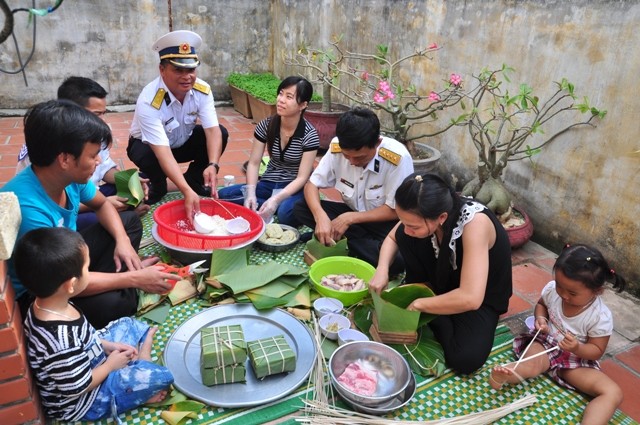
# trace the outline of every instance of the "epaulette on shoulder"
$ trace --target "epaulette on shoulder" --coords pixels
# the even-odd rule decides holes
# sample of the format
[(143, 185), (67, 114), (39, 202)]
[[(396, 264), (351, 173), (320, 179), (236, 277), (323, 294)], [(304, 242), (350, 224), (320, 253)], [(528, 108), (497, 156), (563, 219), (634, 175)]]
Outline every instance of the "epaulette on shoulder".
[(380, 148), (378, 152), (379, 156), (392, 164), (396, 166), (400, 163), (401, 157), (402, 156), (398, 154), (385, 148)]
[(196, 82), (194, 85), (194, 89), (206, 95), (208, 95), (211, 91), (211, 89), (209, 85), (203, 82)]
[(333, 153), (341, 153), (342, 151), (338, 143), (331, 143), (330, 148), (330, 152)]
[(159, 88), (151, 103), (151, 106), (159, 110), (162, 104), (166, 92), (163, 88)]

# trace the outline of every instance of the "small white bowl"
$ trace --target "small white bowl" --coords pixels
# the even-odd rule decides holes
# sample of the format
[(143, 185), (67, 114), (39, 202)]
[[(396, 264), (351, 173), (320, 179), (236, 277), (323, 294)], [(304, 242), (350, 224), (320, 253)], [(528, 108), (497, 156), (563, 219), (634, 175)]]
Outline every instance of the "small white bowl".
[(210, 215), (200, 212), (199, 212), (194, 215), (193, 224), (195, 229), (197, 233), (204, 234), (208, 234), (212, 232), (215, 227), (215, 223)]
[(315, 300), (313, 304), (313, 307), (317, 317), (320, 318), (326, 315), (331, 313), (338, 314), (342, 311), (344, 307), (343, 303), (339, 300), (334, 298), (326, 297), (322, 297)]
[(535, 330), (535, 317), (533, 316), (529, 316), (525, 319), (525, 323), (529, 329), (530, 330)]
[(319, 324), (321, 332), (325, 337), (332, 340), (336, 340), (338, 337), (338, 332), (343, 329), (347, 329), (350, 328), (351, 324), (350, 320), (346, 317), (342, 315), (330, 313), (331, 314), (327, 314), (319, 319)]
[(348, 328), (346, 329), (342, 329), (338, 331), (338, 343), (340, 346), (350, 342), (359, 341), (369, 341), (369, 338), (363, 333), (355, 329)]
[(242, 217), (237, 217), (227, 221), (225, 227), (226, 231), (231, 234), (235, 235), (236, 234), (240, 234), (244, 233), (248, 231), (250, 227), (250, 222)]

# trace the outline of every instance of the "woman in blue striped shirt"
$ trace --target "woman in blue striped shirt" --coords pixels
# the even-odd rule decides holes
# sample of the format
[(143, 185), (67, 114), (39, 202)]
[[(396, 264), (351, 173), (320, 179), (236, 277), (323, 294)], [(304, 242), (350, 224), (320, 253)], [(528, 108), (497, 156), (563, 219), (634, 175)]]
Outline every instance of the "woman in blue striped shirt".
[[(291, 76), (284, 79), (278, 87), (276, 114), (261, 121), (256, 127), (254, 134), (255, 139), (247, 168), (247, 185), (235, 185), (219, 190), (219, 198), (237, 203), (256, 211), (267, 221), (275, 214), (279, 223), (296, 227), (300, 224), (293, 215), (293, 205), (303, 197), (303, 188), (311, 174), (319, 145), (318, 135), (314, 127), (303, 117), (313, 92), (313, 86), (303, 77)], [(270, 157), (266, 170), (259, 179), (258, 172), (266, 147)]]

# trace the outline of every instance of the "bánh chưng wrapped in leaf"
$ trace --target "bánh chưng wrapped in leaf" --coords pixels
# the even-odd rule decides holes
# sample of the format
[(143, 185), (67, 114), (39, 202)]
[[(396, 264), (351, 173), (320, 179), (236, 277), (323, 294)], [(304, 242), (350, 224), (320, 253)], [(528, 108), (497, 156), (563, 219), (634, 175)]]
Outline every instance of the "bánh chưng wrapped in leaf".
[(247, 346), (250, 362), (257, 378), (261, 379), (267, 376), (281, 373), (294, 371), (296, 367), (296, 355), (287, 342), (283, 335), (279, 335), (248, 342)]
[(211, 386), (216, 385), (242, 382), (246, 382), (246, 370), (245, 365), (236, 363), (231, 365), (214, 368), (201, 368), (202, 383), (206, 386)]
[(201, 362), (202, 368), (217, 368), (237, 364), (243, 364), (247, 358), (247, 346), (241, 325), (226, 325), (228, 326), (206, 327), (201, 329)]

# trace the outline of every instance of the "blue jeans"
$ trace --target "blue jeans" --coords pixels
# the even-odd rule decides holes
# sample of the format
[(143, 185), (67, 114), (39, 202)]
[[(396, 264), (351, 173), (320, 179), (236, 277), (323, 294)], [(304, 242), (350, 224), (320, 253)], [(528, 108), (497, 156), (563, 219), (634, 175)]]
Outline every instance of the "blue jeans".
[[(296, 202), (304, 197), (303, 189), (283, 201), (278, 207), (276, 214), (278, 223), (295, 227), (299, 227), (300, 223), (294, 216), (293, 211), (293, 207)], [(271, 196), (273, 191), (277, 189), (282, 189), (287, 186), (290, 182), (276, 182), (264, 180), (260, 180), (256, 186), (256, 196), (258, 204), (258, 208)], [(242, 189), (245, 185), (241, 184), (238, 184), (227, 187), (218, 190), (219, 199), (231, 202), (240, 205), (244, 205), (244, 199)]]
[[(99, 387), (97, 396), (91, 407), (81, 420), (86, 421), (93, 421), (112, 415), (112, 405), (114, 399), (118, 414), (137, 408), (160, 391), (169, 387), (173, 382), (173, 376), (167, 368), (146, 360), (133, 360), (126, 367), (111, 372)], [(129, 317), (125, 317), (112, 322), (105, 328), (97, 331), (98, 338), (114, 342), (121, 342), (138, 348), (146, 337), (149, 326), (142, 322)], [(92, 363), (92, 368), (98, 366)], [(98, 356), (94, 361), (99, 362)]]

